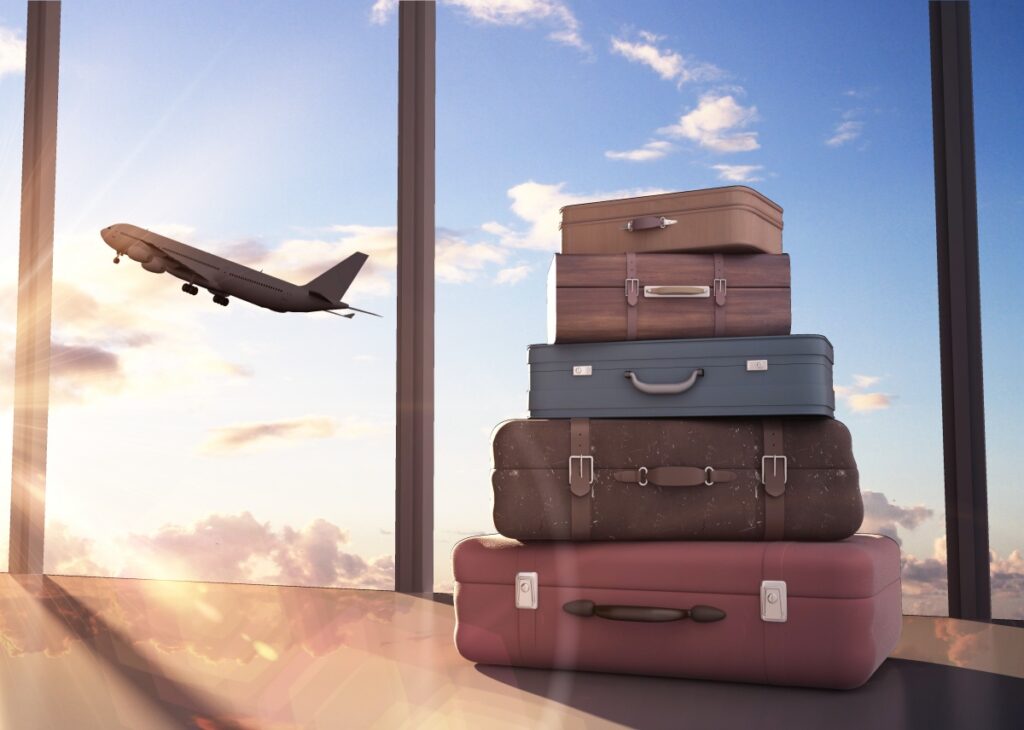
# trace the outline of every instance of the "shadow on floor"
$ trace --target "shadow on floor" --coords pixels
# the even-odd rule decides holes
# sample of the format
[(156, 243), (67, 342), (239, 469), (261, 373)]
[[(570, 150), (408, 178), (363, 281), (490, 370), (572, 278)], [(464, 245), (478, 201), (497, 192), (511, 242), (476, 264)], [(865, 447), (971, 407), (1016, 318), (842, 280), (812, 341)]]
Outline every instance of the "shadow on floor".
[(196, 687), (191, 686), (168, 675), (162, 667), (138, 651), (134, 643), (108, 624), (101, 617), (47, 576), (12, 576), (33, 600), (86, 646), (92, 655), (117, 673), (155, 710), (169, 721), (179, 726), (204, 730), (244, 730), (250, 726), (244, 722), (231, 718), (217, 706), (215, 700)]
[(889, 659), (863, 688), (847, 691), (773, 687), (677, 679), (485, 666), (477, 665), (477, 670), (491, 679), (613, 722), (639, 728), (745, 728), (794, 730), (827, 727), (831, 730), (897, 728), (939, 730), (943, 728), (1020, 728), (1024, 712), (1024, 681), (987, 673), (904, 660)]

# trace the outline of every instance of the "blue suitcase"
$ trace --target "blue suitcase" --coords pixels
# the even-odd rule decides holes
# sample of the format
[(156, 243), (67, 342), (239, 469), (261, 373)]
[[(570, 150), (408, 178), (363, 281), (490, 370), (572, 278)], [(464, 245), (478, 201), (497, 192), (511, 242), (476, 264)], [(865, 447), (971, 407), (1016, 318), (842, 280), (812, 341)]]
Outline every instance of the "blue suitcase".
[(530, 382), (529, 405), (531, 418), (578, 418), (752, 416), (776, 416), (799, 415), (834, 416), (833, 349), (826, 337), (820, 335), (777, 336), (543, 345), (529, 347)]

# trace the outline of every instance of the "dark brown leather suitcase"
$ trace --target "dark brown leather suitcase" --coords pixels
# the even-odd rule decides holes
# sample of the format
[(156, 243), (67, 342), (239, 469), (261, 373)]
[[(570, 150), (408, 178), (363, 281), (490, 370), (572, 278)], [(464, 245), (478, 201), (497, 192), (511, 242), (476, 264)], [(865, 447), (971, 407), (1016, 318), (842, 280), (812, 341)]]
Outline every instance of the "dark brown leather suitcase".
[(555, 255), (548, 276), (548, 342), (559, 343), (687, 338), (789, 335), (791, 324), (790, 266), (788, 255), (658, 254)]
[(494, 523), (501, 535), (521, 540), (779, 540), (824, 541), (844, 539), (857, 531), (863, 519), (863, 506), (849, 432), (841, 422), (825, 417), (735, 418), (670, 419), (539, 419), (507, 421), (496, 430), (493, 440)]
[(746, 186), (728, 186), (717, 188), (660, 194), (564, 206), (561, 212), (562, 254), (656, 252), (782, 253), (782, 208), (758, 192)]

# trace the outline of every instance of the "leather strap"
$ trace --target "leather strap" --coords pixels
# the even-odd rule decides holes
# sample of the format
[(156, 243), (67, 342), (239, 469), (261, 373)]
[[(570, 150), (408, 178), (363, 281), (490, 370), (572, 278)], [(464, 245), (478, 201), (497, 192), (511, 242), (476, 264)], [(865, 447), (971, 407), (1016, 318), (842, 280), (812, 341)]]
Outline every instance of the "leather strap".
[(714, 268), (714, 276), (713, 285), (714, 305), (713, 309), (714, 315), (714, 336), (719, 337), (724, 335), (725, 323), (725, 314), (723, 310), (726, 300), (725, 272), (724, 259), (722, 254), (713, 254)]
[(576, 541), (589, 541), (591, 534), (591, 514), (592, 484), (594, 477), (594, 464), (590, 446), (590, 419), (570, 419), (570, 440), (569, 483), (571, 495), (571, 538)]
[(680, 486), (694, 486), (735, 481), (736, 477), (734, 472), (709, 468), (669, 466), (615, 471), (612, 477), (617, 481), (627, 483), (636, 483), (642, 486), (650, 485), (675, 487)]
[(765, 497), (765, 540), (780, 540), (784, 538), (785, 526), (784, 496), (788, 472), (788, 463), (784, 457), (783, 427), (781, 419), (763, 419), (764, 448), (761, 468)]
[(627, 321), (627, 340), (635, 340), (637, 336), (637, 306), (639, 299), (639, 284), (637, 273), (636, 254), (629, 251), (626, 255), (626, 277), (625, 290), (627, 305), (626, 315)]

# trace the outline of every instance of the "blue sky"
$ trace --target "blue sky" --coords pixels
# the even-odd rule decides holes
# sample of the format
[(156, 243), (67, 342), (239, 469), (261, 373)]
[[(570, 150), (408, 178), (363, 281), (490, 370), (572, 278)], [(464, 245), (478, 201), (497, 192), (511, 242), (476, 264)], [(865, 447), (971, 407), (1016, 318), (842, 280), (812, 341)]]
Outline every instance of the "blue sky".
[[(87, 368), (69, 368), (52, 416), (49, 515), (70, 571), (88, 560), (111, 572), (211, 575), (169, 555), (217, 540), (260, 543), (261, 549), (225, 548), (217, 577), (382, 585), (392, 539), (396, 19), (365, 4), (287, 3), (99, 3), (64, 6), (55, 276), (69, 285), (56, 293), (55, 334)], [(497, 422), (526, 414), (526, 345), (545, 339), (545, 276), (557, 239), (557, 207), (563, 203), (637, 191), (690, 189), (746, 181), (785, 207), (784, 245), (793, 265), (794, 331), (826, 334), (835, 345), (840, 417), (851, 427), (864, 490), (873, 492), (868, 526), (898, 533), (921, 578), (909, 600), (926, 611), (943, 604), (933, 543), (944, 534), (927, 7), (923, 2), (861, 4), (704, 2), (580, 3), (457, 0), (438, 9), (437, 190), (437, 568), (439, 587), (450, 581), (448, 550), (463, 534), (491, 531), (488, 435)], [(1021, 10), (1013, 5), (973, 3), (992, 545), (1012, 587), (1020, 583), (1024, 502), (1012, 458), (1019, 435), (1019, 272), (1024, 190), (1019, 182), (1022, 84), (1013, 74), (1023, 57)], [(275, 315), (237, 303), (224, 311), (136, 268), (113, 267), (95, 231), (117, 220), (153, 227), (297, 280), (358, 247), (372, 254), (354, 303), (387, 315), (380, 321)], [(21, 75), (0, 75), (0, 161), (20, 152), (20, 103)], [(17, 163), (0, 169), (2, 232), (16, 243)], [(253, 438), (245, 450), (224, 450), (223, 437), (270, 424), (278, 438)], [(17, 32), (25, 22), (6, 8), (0, 24)], [(0, 282), (11, 282), (14, 246), (8, 247)], [(1024, 612), (1019, 596), (1005, 604)]]

